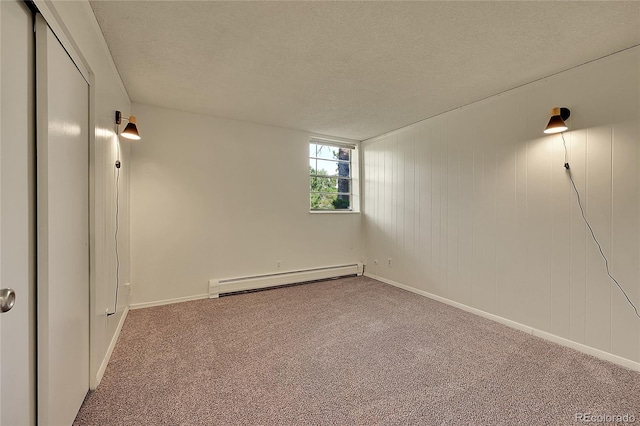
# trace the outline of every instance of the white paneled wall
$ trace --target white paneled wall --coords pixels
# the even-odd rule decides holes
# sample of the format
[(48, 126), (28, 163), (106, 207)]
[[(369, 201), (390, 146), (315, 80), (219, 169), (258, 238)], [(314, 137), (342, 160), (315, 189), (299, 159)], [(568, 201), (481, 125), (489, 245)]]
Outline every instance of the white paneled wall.
[(583, 221), (566, 169), (562, 136), (542, 134), (552, 107), (565, 106), (571, 108), (570, 131), (565, 133), (569, 163), (588, 218), (610, 262), (611, 270), (636, 305), (640, 305), (640, 50), (636, 47), (444, 114), (363, 143), (364, 199), (363, 234), (368, 273), (490, 313), (633, 361), (640, 361), (640, 320), (606, 273), (605, 264)]

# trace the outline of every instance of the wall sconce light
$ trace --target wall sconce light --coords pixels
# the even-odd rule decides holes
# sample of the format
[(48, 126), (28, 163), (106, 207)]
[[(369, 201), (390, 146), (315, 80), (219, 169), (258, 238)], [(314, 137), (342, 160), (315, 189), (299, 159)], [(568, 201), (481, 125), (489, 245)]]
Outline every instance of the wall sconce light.
[(551, 134), (560, 133), (569, 129), (565, 122), (570, 116), (570, 109), (563, 107), (554, 107), (551, 112), (551, 117), (544, 131), (545, 134)]
[[(131, 115), (128, 119), (124, 118), (128, 123), (120, 135), (125, 138), (132, 140), (140, 140), (141, 138), (138, 131), (136, 124), (136, 117)], [(120, 111), (116, 111), (115, 114), (116, 125), (118, 126), (117, 129), (119, 129), (119, 125), (121, 124), (123, 119), (122, 115)]]

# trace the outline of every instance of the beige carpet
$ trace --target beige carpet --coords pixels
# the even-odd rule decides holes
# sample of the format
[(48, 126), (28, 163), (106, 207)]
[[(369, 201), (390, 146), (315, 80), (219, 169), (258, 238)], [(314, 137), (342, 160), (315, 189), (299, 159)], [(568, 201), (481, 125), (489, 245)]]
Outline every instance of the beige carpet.
[(437, 425), (562, 425), (583, 424), (575, 421), (576, 414), (635, 416), (640, 425), (640, 374), (545, 341), (451, 307), (364, 277), (357, 277), (207, 300), (150, 308), (130, 312), (100, 387), (88, 395), (74, 425)]

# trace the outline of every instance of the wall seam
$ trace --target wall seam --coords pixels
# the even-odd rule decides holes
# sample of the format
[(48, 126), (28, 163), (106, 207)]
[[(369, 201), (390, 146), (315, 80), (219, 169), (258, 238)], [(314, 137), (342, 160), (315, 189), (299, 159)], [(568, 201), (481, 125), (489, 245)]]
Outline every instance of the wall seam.
[[(610, 230), (610, 251), (609, 255), (611, 266), (611, 274), (615, 277), (614, 266), (614, 203), (614, 142), (614, 138), (615, 126), (611, 124), (610, 139), (610, 222), (609, 226)], [(609, 319), (609, 338), (610, 342), (608, 351), (613, 352), (613, 334), (614, 326), (613, 321), (614, 299), (614, 293), (611, 279), (609, 279), (610, 306)], [(610, 112), (614, 108), (610, 105)]]
[[(587, 342), (588, 304), (588, 291), (587, 278), (588, 270), (587, 266), (588, 254), (587, 233), (586, 224), (583, 224), (584, 244), (584, 296), (585, 294), (584, 303), (583, 334), (585, 343)], [(589, 136), (589, 132), (587, 129), (585, 140), (584, 183), (584, 205), (585, 217), (588, 213), (588, 158)]]

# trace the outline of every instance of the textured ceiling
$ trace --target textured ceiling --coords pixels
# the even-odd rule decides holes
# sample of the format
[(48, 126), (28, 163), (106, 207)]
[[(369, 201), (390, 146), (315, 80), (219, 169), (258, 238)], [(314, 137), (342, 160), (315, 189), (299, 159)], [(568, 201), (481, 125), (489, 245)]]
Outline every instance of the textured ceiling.
[(273, 2), (95, 1), (90, 2), (130, 97), (135, 102), (360, 140), (366, 139), (501, 92), (640, 43), (640, 1), (470, 2)]

